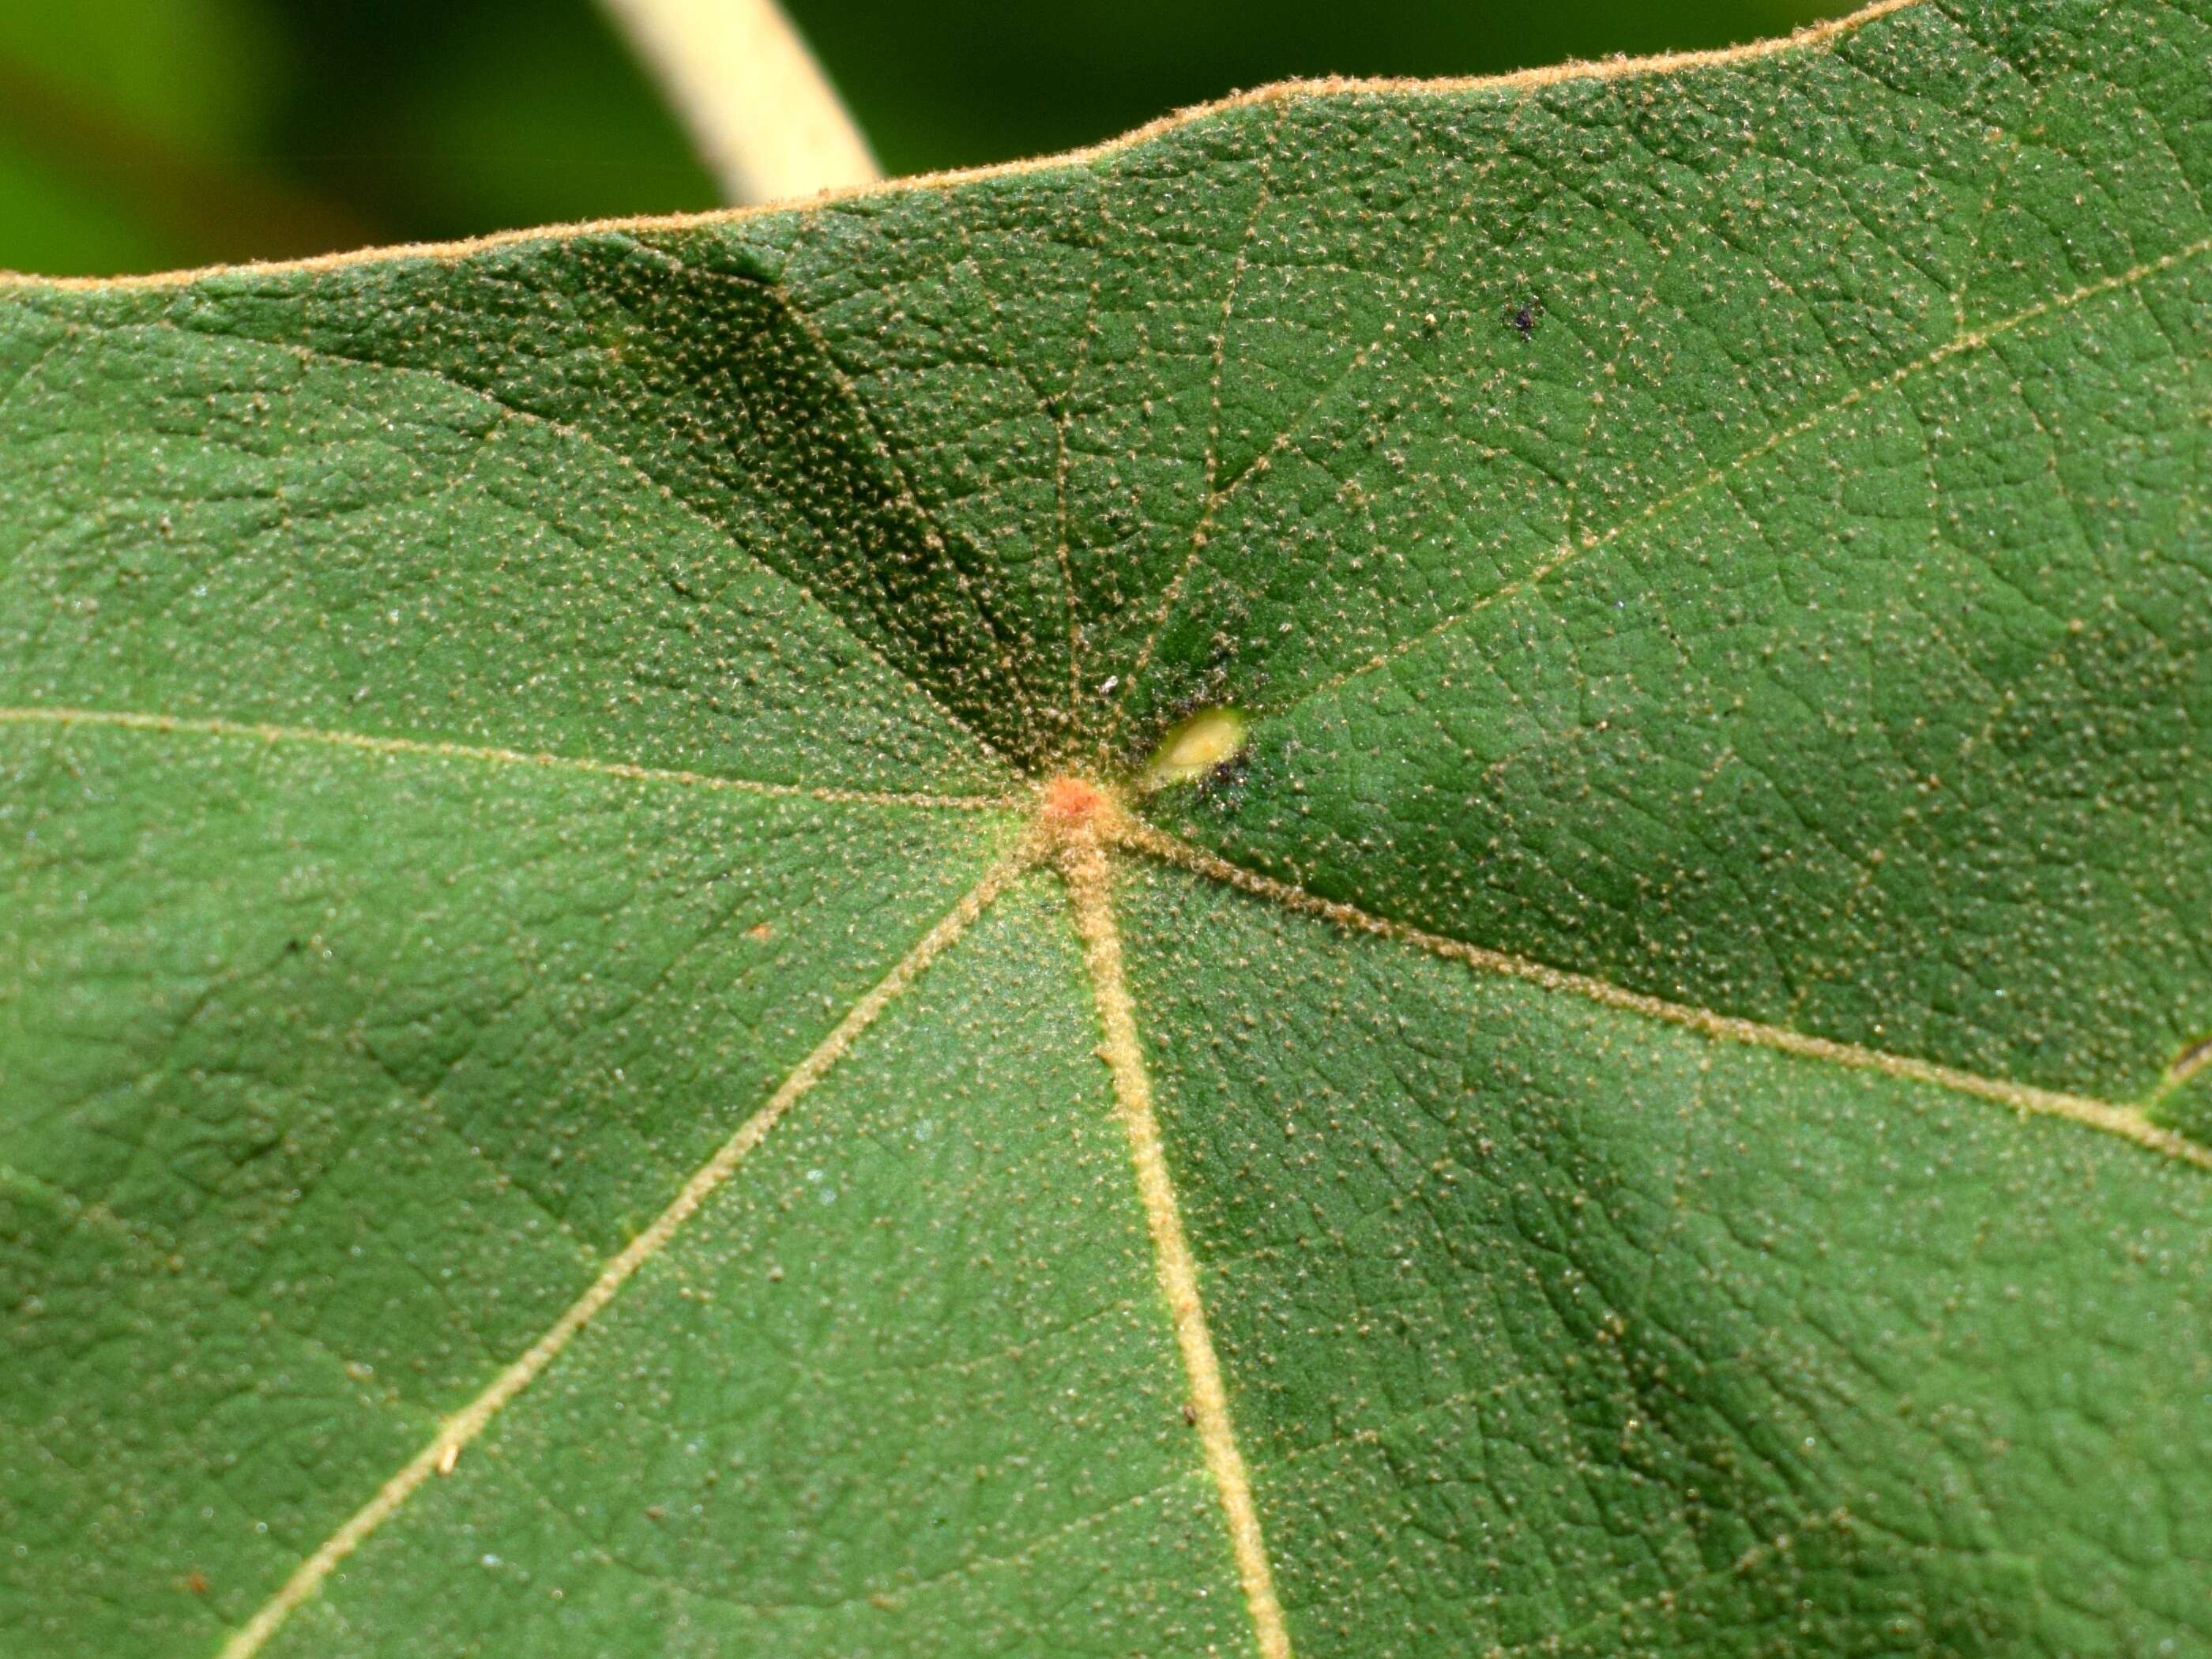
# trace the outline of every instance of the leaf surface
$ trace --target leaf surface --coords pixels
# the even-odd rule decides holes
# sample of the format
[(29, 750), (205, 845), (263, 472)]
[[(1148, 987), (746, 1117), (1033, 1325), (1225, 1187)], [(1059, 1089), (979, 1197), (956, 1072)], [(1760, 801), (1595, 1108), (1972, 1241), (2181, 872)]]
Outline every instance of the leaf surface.
[(2196, 5), (1906, 3), (1772, 48), (1480, 83), (1291, 88), (1237, 100), (1085, 156), (786, 210), (137, 283), (0, 289), (0, 1609), (36, 1655), (149, 1654), (2124, 1654), (2210, 1650), (2212, 1238), (2207, 1222), (2212, 556), (2203, 504), (2212, 380), (2207, 15)]

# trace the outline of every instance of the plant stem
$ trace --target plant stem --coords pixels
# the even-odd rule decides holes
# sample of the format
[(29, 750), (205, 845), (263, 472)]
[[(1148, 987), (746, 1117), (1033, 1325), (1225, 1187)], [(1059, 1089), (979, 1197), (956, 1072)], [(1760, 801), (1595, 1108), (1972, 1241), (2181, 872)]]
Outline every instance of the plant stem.
[(882, 173), (864, 137), (800, 34), (774, 0), (601, 0), (665, 91), (730, 204), (744, 204), (808, 196), (823, 190), (876, 182)]

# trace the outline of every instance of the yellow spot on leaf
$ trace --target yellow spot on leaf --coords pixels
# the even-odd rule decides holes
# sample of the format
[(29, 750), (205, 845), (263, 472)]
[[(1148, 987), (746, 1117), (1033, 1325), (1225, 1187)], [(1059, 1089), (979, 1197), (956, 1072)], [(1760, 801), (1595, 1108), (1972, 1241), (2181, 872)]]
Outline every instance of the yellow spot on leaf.
[(1216, 708), (1191, 715), (1170, 730), (1147, 768), (1145, 778), (1146, 787), (1154, 788), (1200, 777), (1235, 757), (1243, 746), (1248, 723), (1243, 713), (1231, 708)]

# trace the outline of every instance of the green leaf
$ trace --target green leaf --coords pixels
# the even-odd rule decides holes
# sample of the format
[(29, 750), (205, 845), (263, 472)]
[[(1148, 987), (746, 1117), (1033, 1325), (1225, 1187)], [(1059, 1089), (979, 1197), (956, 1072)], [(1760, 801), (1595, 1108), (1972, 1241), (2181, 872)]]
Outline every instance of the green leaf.
[(2212, 703), (2210, 12), (2192, 4), (1905, 2), (1773, 48), (1484, 83), (1291, 88), (1238, 100), (1091, 155), (817, 204), (198, 277), (0, 290), (0, 1618), (29, 1655), (1243, 1654), (2143, 1654), (2212, 1651), (2212, 1168), (2202, 1060), (2212, 1026)]
[(785, 0), (784, 8), (823, 62), (890, 172), (899, 174), (1070, 149), (1236, 88), (1309, 74), (1391, 75), (1495, 72), (1578, 58), (1726, 46), (1856, 10), (1844, 0), (1580, 0), (1571, 6), (1438, 4), (1431, 0), (1371, 0), (1353, 10), (1331, 0), (1211, 0), (1202, 7), (1167, 0), (1059, 0), (1049, 7), (1008, 0), (944, 0), (926, 9), (897, 0)]

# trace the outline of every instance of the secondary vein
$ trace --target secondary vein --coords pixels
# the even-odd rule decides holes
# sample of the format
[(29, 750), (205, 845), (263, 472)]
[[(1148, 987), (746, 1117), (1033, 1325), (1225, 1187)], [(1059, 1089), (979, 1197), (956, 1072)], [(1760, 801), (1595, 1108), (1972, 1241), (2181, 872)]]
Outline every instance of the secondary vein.
[(1711, 1039), (1759, 1048), (1969, 1095), (2028, 1114), (2059, 1118), (2115, 1136), (2179, 1162), (2212, 1171), (2212, 1150), (2157, 1124), (2140, 1108), (1988, 1077), (1949, 1066), (1817, 1036), (1632, 991), (1602, 980), (1439, 934), (1310, 893), (1301, 887), (1247, 868), (1131, 817), (1121, 817), (1111, 828), (1116, 844), (1338, 927), (1407, 945), (1480, 970), (1522, 981), (1698, 1033)]
[(1559, 571), (1693, 500), (1753, 464), (1816, 431), (1841, 413), (1961, 356), (1974, 353), (2027, 325), (2124, 289), (2212, 253), (2212, 238), (2204, 238), (2121, 271), (2034, 303), (1979, 328), (1960, 333), (1923, 355), (1847, 392), (1604, 530), (1567, 538), (1534, 567), (1425, 629), (1301, 692), (1271, 712), (1279, 715), (1372, 673), (1466, 624), (1482, 611), (1541, 584)]
[(0, 708), (0, 725), (86, 726), (270, 743), (306, 743), (386, 756), (422, 757), (580, 773), (626, 780), (748, 793), (769, 798), (805, 799), (831, 804), (969, 811), (1010, 810), (1019, 803), (1009, 799), (809, 786), (485, 745), (366, 734), (294, 726), (174, 715), (161, 713), (35, 706)]
[(248, 1659), (258, 1653), (293, 1612), (316, 1594), (325, 1579), (435, 1474), (450, 1473), (463, 1449), (482, 1434), (499, 1411), (533, 1382), (635, 1273), (657, 1255), (793, 1105), (830, 1071), (892, 1001), (913, 983), (1035, 860), (1034, 838), (1027, 838), (1003, 858), (858, 1002), (769, 1097), (685, 1183), (659, 1216), (604, 1266), (599, 1276), (549, 1328), (461, 1410), (447, 1419), (433, 1438), (313, 1553), (222, 1648), (218, 1659)]

